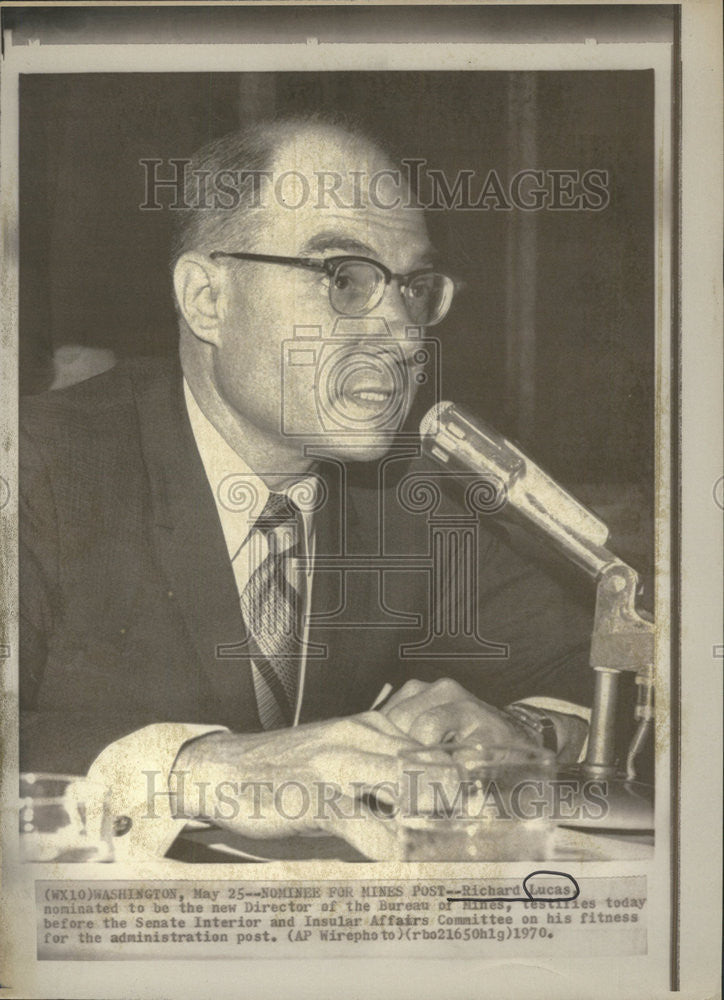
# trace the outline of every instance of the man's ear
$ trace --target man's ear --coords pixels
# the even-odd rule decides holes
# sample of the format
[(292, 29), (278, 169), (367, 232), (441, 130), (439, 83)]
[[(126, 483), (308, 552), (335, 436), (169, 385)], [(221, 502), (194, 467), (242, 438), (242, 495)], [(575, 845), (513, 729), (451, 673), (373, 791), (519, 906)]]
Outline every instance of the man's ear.
[(214, 345), (218, 345), (220, 333), (220, 322), (223, 317), (221, 305), (222, 273), (219, 267), (202, 254), (186, 253), (180, 257), (175, 266), (173, 276), (175, 293), (179, 308), (190, 329), (201, 340)]

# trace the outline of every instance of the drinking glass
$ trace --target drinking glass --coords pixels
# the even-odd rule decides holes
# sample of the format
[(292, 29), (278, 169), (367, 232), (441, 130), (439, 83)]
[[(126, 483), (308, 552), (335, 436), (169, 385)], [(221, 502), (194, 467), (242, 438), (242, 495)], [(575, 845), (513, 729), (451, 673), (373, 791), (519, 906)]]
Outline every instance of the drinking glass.
[(543, 860), (551, 856), (554, 825), (551, 819), (552, 784), (556, 775), (555, 757), (550, 751), (525, 745), (483, 745), (479, 743), (446, 743), (416, 750), (403, 751), (398, 755), (399, 807), (397, 817), (401, 859), (408, 861), (514, 861)]

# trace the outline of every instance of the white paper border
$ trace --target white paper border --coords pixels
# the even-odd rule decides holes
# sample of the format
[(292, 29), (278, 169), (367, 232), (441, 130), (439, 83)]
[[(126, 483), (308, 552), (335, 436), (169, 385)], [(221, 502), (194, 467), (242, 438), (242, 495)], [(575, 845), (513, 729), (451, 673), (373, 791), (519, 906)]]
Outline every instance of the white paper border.
[[(669, 103), (659, 99), (661, 83), (670, 79), (670, 54), (664, 55), (661, 44), (596, 45), (592, 44), (438, 45), (420, 45), (194, 46), (80, 46), (8, 48), (3, 77), (2, 151), (5, 164), (17, 160), (17, 133), (12, 130), (17, 106), (17, 72), (111, 72), (200, 71), (319, 70), (322, 59), (326, 69), (429, 69), (443, 57), (445, 69), (613, 69), (655, 67), (657, 74), (656, 134), (658, 155), (670, 163)], [(693, 3), (684, 6), (682, 45), (684, 67), (683, 120), (682, 278), (684, 395), (683, 412), (684, 523), (683, 528), (684, 566), (711, 565), (712, 536), (701, 533), (702, 519), (688, 515), (701, 498), (703, 480), (713, 484), (721, 473), (698, 428), (713, 427), (720, 387), (713, 379), (720, 342), (721, 296), (714, 263), (720, 249), (720, 156), (702, 156), (702, 149), (720, 149), (721, 128), (711, 117), (711, 83), (721, 58), (710, 44), (717, 32), (711, 4)], [(686, 930), (693, 915), (698, 919), (694, 948), (685, 934), (681, 951), (682, 984), (698, 982), (716, 949), (717, 920), (710, 915), (702, 927), (702, 900), (714, 899), (712, 871), (696, 859), (717, 857), (719, 823), (712, 823), (716, 806), (697, 783), (703, 763), (715, 748), (721, 727), (715, 690), (722, 672), (690, 692), (685, 665), (709, 656), (717, 640), (701, 643), (716, 620), (716, 586), (702, 599), (700, 575), (684, 576), (683, 597), (686, 626), (681, 642), (684, 656), (685, 734), (682, 764), (682, 915)], [(15, 334), (17, 313), (13, 305), (13, 264), (17, 259), (14, 197), (14, 177), (5, 169), (2, 199), (5, 241), (3, 355)], [(528, 974), (534, 995), (541, 995), (543, 966), (553, 968), (560, 963), (541, 963), (532, 970), (504, 968), (507, 987), (497, 981), (494, 968), (486, 961), (478, 978), (468, 967), (466, 983), (482, 982), (499, 997), (526, 991)], [(386, 982), (390, 970), (376, 968), (370, 982), (357, 978), (355, 995), (377, 994), (382, 987), (397, 996), (426, 996), (431, 972), (405, 967), (395, 985)], [(670, 287), (657, 273), (657, 370), (667, 372)], [(305, 959), (295, 974), (296, 962), (286, 962), (286, 973), (295, 976), (295, 995), (319, 994), (328, 964)], [(112, 980), (119, 996), (139, 982), (139, 963), (103, 964), (96, 974)], [(144, 970), (144, 995), (168, 995), (167, 970)], [(659, 270), (666, 270), (671, 238), (670, 217), (661, 214), (655, 241), (661, 251)], [(641, 959), (629, 960), (631, 978), (620, 966), (618, 986), (640, 992), (643, 981)], [(69, 977), (67, 964), (63, 967), (65, 995), (93, 995), (83, 989), (83, 969)], [(587, 977), (601, 975), (600, 984), (611, 984), (607, 961), (583, 959)], [(37, 989), (58, 988), (55, 963), (44, 963)], [(3, 376), (4, 404), (15, 408), (15, 375), (5, 367)], [(668, 437), (667, 415), (659, 409), (659, 472)], [(354, 876), (390, 877), (383, 865), (355, 867)], [(708, 835), (708, 851), (692, 856), (692, 827), (701, 844), (702, 828)], [(275, 864), (264, 868), (263, 878), (287, 877), (292, 868)], [(214, 975), (239, 976), (234, 963), (214, 963)], [(666, 776), (660, 775), (657, 832), (666, 818), (662, 813)], [(649, 967), (645, 977), (649, 990), (661, 991), (660, 964), (654, 978)], [(702, 739), (686, 723), (691, 704), (701, 727)], [(185, 976), (187, 985), (201, 975), (198, 963), (190, 963)], [(642, 866), (616, 862), (615, 873), (639, 872)], [(658, 504), (670, 501), (668, 478), (664, 474)], [(262, 997), (271, 986), (265, 978), (258, 980), (253, 995)], [(657, 560), (666, 555), (667, 537), (658, 534)], [(708, 44), (709, 60), (701, 63), (702, 43)], [(599, 866), (587, 863), (586, 874), (599, 874)], [(660, 849), (653, 872), (659, 885)], [(307, 878), (320, 866), (303, 865)], [(571, 975), (580, 961), (565, 962)], [(229, 877), (228, 866), (220, 866), (218, 876)], [(77, 866), (61, 874), (77, 878)], [(670, 192), (658, 190), (666, 205)], [(654, 892), (650, 897), (651, 911), (657, 903)], [(301, 876), (302, 867), (294, 865), (294, 875)], [(6, 766), (16, 764), (6, 752)], [(39, 865), (33, 876), (45, 877)], [(114, 867), (112, 878), (125, 874)], [(205, 969), (203, 979), (210, 984), (210, 973)], [(216, 872), (203, 868), (204, 878)], [(556, 976), (561, 992), (567, 988)], [(667, 909), (668, 899), (657, 900)]]

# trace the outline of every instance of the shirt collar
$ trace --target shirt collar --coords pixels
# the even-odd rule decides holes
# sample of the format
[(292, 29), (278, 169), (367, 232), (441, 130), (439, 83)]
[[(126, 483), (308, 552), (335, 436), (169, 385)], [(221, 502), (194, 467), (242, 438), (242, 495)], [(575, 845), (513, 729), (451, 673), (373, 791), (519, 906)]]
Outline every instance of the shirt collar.
[[(211, 487), (230, 558), (232, 559), (247, 539), (269, 496), (270, 491), (264, 482), (228, 443), (201, 410), (185, 378), (183, 384), (185, 402), (192, 430), (207, 478)], [(281, 491), (294, 500), (296, 494), (315, 497), (317, 489), (316, 477), (310, 476), (300, 480)], [(309, 552), (312, 532), (312, 513), (303, 509), (302, 514), (306, 547)]]

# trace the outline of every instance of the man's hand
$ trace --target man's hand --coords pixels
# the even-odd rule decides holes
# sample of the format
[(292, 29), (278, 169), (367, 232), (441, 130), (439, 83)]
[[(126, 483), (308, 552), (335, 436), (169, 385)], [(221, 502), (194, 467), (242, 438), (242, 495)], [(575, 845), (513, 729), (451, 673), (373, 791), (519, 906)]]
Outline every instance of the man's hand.
[(380, 712), (367, 712), (359, 715), (257, 734), (213, 733), (187, 743), (177, 757), (169, 782), (175, 814), (180, 817), (207, 818), (226, 829), (255, 838), (280, 837), (298, 833), (326, 832), (339, 835), (370, 858), (397, 858), (398, 851), (394, 820), (385, 819), (367, 805), (370, 792), (376, 801), (394, 804), (399, 752), (421, 746)]
[(474, 733), (476, 739), (488, 745), (499, 744), (513, 744), (540, 745), (536, 732), (512, 716), (481, 701), (452, 679), (446, 678), (430, 683), (414, 680), (409, 681), (387, 701), (379, 712), (409, 737), (423, 744), (433, 744), (448, 741), (463, 741)]

